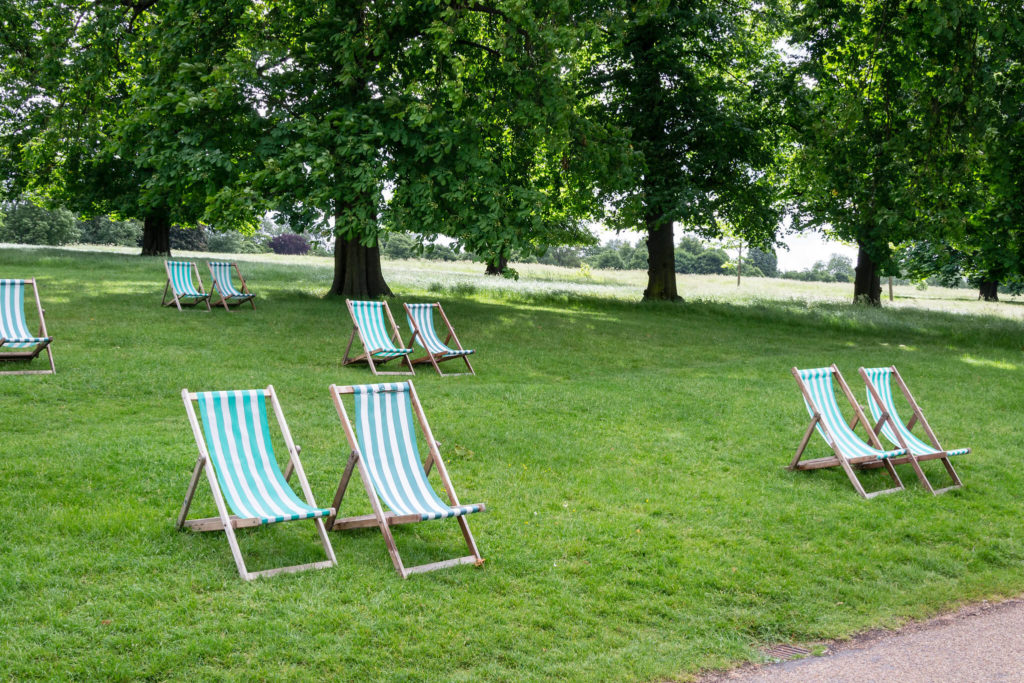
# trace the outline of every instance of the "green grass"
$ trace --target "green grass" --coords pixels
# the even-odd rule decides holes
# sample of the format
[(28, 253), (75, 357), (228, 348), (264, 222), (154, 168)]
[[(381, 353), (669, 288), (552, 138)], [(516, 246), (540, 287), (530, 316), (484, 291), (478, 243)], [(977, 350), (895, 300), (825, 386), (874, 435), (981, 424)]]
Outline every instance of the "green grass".
[[(0, 677), (7, 679), (664, 680), (757, 657), (759, 644), (830, 639), (927, 615), (969, 601), (1024, 591), (1022, 379), (1024, 328), (1020, 303), (982, 304), (966, 291), (898, 289), (897, 305), (874, 311), (847, 305), (848, 287), (748, 280), (738, 290), (728, 278), (679, 278), (688, 302), (677, 305), (639, 305), (640, 275), (524, 267), (520, 283), (483, 278), (475, 266), (410, 262), (384, 265), (400, 300), (441, 300), (465, 344), (476, 349), (477, 378), (441, 379), (422, 369), (415, 382), (462, 502), (486, 502), (489, 512), (469, 518), (487, 564), (398, 579), (377, 530), (332, 535), (338, 568), (246, 582), (238, 578), (223, 534), (176, 532), (174, 523), (196, 454), (179, 391), (275, 386), (319, 503), (328, 504), (346, 460), (345, 440), (326, 386), (373, 381), (366, 368), (340, 366), (351, 327), (342, 302), (322, 298), (332, 274), (327, 260), (251, 257), (241, 266), (258, 298), (256, 311), (179, 312), (157, 306), (164, 279), (161, 261), (95, 251), (5, 248), (0, 253), (0, 277), (38, 276), (54, 344), (57, 376), (0, 377), (0, 548)], [(902, 466), (907, 492), (863, 502), (838, 469), (796, 474), (784, 469), (808, 421), (788, 368), (838, 364), (860, 395), (857, 365), (898, 364), (944, 444), (975, 449), (957, 462), (964, 490), (931, 498)], [(323, 559), (312, 524), (295, 522), (239, 533), (242, 550), (252, 570)], [(465, 554), (456, 524), (446, 521), (399, 527), (395, 537), (408, 565)], [(358, 485), (343, 504), (344, 515), (370, 511)], [(214, 514), (211, 498), (203, 481), (193, 513)], [(863, 478), (869, 489), (885, 486), (880, 472)], [(941, 464), (925, 465), (940, 486)], [(827, 453), (816, 436), (810, 457)]]

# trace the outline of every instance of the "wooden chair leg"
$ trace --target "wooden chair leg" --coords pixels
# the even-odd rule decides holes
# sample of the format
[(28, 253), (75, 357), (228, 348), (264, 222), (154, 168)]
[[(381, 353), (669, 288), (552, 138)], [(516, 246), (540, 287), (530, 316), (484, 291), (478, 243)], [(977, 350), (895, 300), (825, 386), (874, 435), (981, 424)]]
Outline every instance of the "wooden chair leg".
[(807, 446), (817, 423), (820, 418), (815, 416), (808, 427), (789, 466), (789, 469), (796, 469)]
[(193, 498), (199, 481), (202, 475), (205, 464), (205, 459), (198, 459), (186, 492), (185, 498), (177, 520), (176, 527), (180, 531), (183, 527)]

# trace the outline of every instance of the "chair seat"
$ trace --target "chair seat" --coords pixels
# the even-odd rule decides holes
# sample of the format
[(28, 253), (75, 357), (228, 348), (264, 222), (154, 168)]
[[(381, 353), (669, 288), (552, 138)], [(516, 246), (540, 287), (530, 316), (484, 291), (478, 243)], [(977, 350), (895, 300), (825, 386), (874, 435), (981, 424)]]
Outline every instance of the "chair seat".
[(461, 350), (450, 350), (442, 353), (443, 357), (454, 357), (470, 355), (474, 354), (476, 350), (468, 349)]
[(1, 339), (0, 346), (14, 348), (29, 348), (44, 343), (48, 343), (52, 342), (52, 337), (24, 337), (20, 338)]
[(391, 358), (406, 355), (412, 353), (413, 349), (407, 349), (398, 348), (394, 349), (384, 350), (372, 352), (371, 356), (382, 358)]
[(465, 505), (457, 507), (448, 507), (447, 511), (443, 513), (434, 511), (419, 512), (423, 521), (458, 517), (479, 512), (484, 508), (479, 504)]

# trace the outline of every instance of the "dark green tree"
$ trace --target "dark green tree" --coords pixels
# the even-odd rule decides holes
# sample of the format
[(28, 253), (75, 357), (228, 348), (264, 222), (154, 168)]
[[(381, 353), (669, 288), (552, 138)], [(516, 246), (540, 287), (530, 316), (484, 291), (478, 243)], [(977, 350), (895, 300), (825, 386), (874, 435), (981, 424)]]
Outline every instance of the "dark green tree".
[(80, 235), (73, 213), (61, 208), (49, 210), (26, 200), (21, 200), (8, 205), (5, 210), (6, 216), (0, 228), (0, 241), (25, 244), (57, 246), (77, 242)]
[[(237, 26), (252, 20), (248, 0), (201, 4), (169, 1), (91, 3), (82, 1), (40, 3), (29, 0), (6, 0), (4, 25), (11, 27), (8, 40), (0, 40), (0, 91), (5, 95), (0, 114), (0, 172), (7, 194), (28, 190), (87, 216), (110, 214), (144, 221), (143, 254), (169, 254), (171, 224), (195, 225), (202, 221), (225, 227), (253, 225), (258, 200), (242, 179), (260, 118), (246, 100), (245, 83), (238, 78)], [(237, 181), (243, 189), (226, 187)]]
[(980, 30), (991, 3), (948, 1), (921, 4), (912, 0), (841, 0), (825, 3), (808, 2), (797, 5), (793, 43), (803, 57), (800, 69), (805, 97), (793, 99), (798, 144), (789, 173), (798, 226), (824, 229), (859, 246), (853, 299), (880, 305), (880, 274), (897, 274), (891, 245), (928, 237), (948, 240), (963, 232), (968, 217), (978, 209), (975, 179), (984, 155), (971, 152), (984, 96), (978, 88), (979, 66), (987, 60)]
[(748, 242), (766, 246), (774, 237), (779, 219), (777, 161), (783, 134), (784, 108), (778, 105), (786, 71), (774, 44), (781, 26), (775, 4), (743, 1), (726, 4), (708, 1), (652, 0), (644, 2), (586, 4), (605, 30), (594, 43), (589, 82), (591, 86), (590, 114), (595, 120), (612, 122), (628, 132), (630, 141), (643, 160), (638, 174), (615, 177), (616, 185), (607, 186), (605, 199), (615, 208), (609, 222), (616, 228), (645, 231), (649, 258), (645, 299), (677, 300), (673, 223), (681, 223), (704, 236), (720, 236), (728, 224)]
[(778, 259), (774, 252), (760, 249), (756, 247), (751, 247), (744, 258), (743, 270), (746, 271), (748, 265), (756, 268), (766, 277), (776, 277), (778, 273)]

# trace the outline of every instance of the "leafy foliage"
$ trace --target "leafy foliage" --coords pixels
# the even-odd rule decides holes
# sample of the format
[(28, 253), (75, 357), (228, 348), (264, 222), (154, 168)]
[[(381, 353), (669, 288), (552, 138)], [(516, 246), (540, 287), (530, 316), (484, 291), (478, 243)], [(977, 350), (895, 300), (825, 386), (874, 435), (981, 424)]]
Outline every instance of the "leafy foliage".
[(669, 0), (634, 3), (595, 3), (593, 11), (605, 29), (605, 41), (596, 41), (588, 74), (593, 96), (588, 111), (593, 118), (614, 123), (626, 131), (642, 162), (641, 172), (606, 188), (605, 199), (615, 208), (610, 224), (619, 228), (647, 231), (651, 265), (647, 298), (674, 298), (672, 223), (679, 222), (707, 237), (720, 235), (727, 224), (755, 245), (772, 243), (780, 215), (776, 169), (784, 116), (777, 103), (784, 84), (785, 68), (773, 43), (780, 27), (773, 3), (742, 2), (729, 4)]
[(26, 200), (21, 200), (7, 205), (5, 218), (0, 225), (0, 241), (14, 243), (57, 246), (77, 242), (80, 234), (73, 214), (62, 208), (51, 210), (46, 209)]
[(306, 238), (297, 234), (288, 233), (279, 235), (272, 238), (267, 244), (273, 252), (277, 254), (299, 255), (308, 253), (310, 246)]
[(130, 246), (138, 246), (142, 233), (142, 225), (138, 221), (130, 220), (115, 220), (106, 215), (102, 215), (79, 221), (80, 241), (87, 244)]

